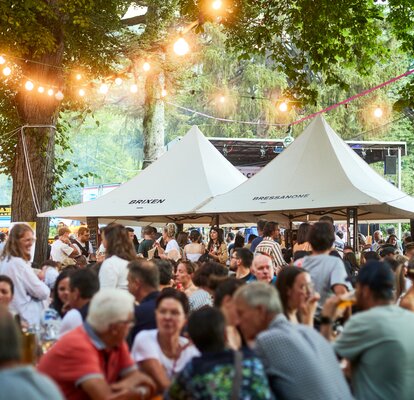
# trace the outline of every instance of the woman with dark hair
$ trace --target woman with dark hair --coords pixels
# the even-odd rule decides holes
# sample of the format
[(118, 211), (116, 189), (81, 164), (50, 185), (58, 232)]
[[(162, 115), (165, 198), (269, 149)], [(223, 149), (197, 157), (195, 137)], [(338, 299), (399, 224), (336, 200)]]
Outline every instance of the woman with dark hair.
[(178, 263), (175, 279), (176, 283), (180, 285), (180, 290), (184, 292), (188, 297), (195, 292), (198, 288), (194, 284), (192, 280), (193, 275), (197, 267), (196, 264), (190, 261), (182, 261)]
[(276, 288), (278, 289), (280, 297), (286, 317), (293, 323), (302, 323), (306, 325), (313, 326), (313, 320), (319, 298), (320, 298), (319, 294), (313, 292), (313, 288), (310, 276), (308, 272), (298, 267), (287, 267), (280, 272), (276, 281)]
[(142, 331), (135, 337), (131, 352), (133, 358), (138, 364), (141, 371), (149, 375), (156, 383), (159, 394), (170, 386), (172, 378), (183, 369), (187, 362), (199, 354), (195, 347), (185, 338), (180, 336), (182, 330), (186, 324), (189, 311), (189, 305), (187, 296), (184, 293), (172, 288), (165, 288), (160, 294), (156, 301), (156, 315), (157, 329), (153, 330), (146, 330)]
[(184, 247), (184, 259), (194, 262), (197, 262), (201, 256), (205, 253), (205, 248), (204, 244), (200, 243), (201, 237), (201, 236), (200, 232), (196, 230), (192, 230), (190, 233), (189, 238), (191, 242)]
[(233, 295), (239, 287), (246, 283), (245, 282), (235, 278), (231, 277), (220, 280), (217, 284), (214, 294), (214, 306), (222, 311), (226, 322), (226, 339), (228, 347), (234, 350), (240, 349), (242, 345), (242, 337), (237, 328), (237, 316), (236, 305), (233, 299)]
[(311, 228), (311, 224), (307, 223), (302, 223), (299, 227), (297, 235), (297, 242), (294, 244), (293, 249), (293, 255), (298, 251), (304, 251), (308, 252), (312, 251), (311, 245), (308, 241), (308, 235)]
[(31, 249), (35, 241), (33, 231), (28, 224), (15, 224), (11, 230), (0, 260), (0, 274), (8, 276), (13, 281), (15, 293), (12, 301), (10, 307), (13, 313), (17, 314), (30, 325), (39, 325), (41, 314), (44, 308), (43, 301), (49, 299), (50, 289), (39, 278), (32, 269), (30, 261), (31, 257)]
[(387, 239), (385, 244), (389, 246), (391, 246), (397, 249), (398, 249), (398, 239), (396, 235), (395, 234), (391, 234)]
[(54, 287), (52, 291), (52, 302), (49, 306), (58, 312), (62, 318), (68, 310), (63, 308), (68, 302), (69, 298), (70, 286), (70, 277), (73, 272), (77, 270), (77, 267), (69, 266), (62, 271), (58, 276), (55, 282)]
[(229, 253), (230, 259), (236, 249), (239, 248), (243, 248), (245, 244), (245, 240), (244, 236), (240, 233), (237, 233), (235, 237), (235, 241), (234, 241), (233, 245), (229, 251), (230, 255)]
[(13, 298), (14, 292), (14, 286), (13, 282), (9, 277), (4, 275), (0, 275), (0, 305), (3, 305), (8, 308)]
[(99, 270), (99, 275), (100, 287), (103, 288), (107, 287), (128, 290), (128, 286), (127, 277), (128, 273), (127, 264), (131, 261), (136, 259), (136, 253), (131, 240), (130, 240), (128, 232), (123, 225), (113, 223), (106, 226), (103, 230), (103, 245), (106, 250), (106, 256)]
[(190, 309), (192, 312), (203, 307), (204, 306), (213, 306), (213, 299), (209, 285), (209, 281), (211, 277), (228, 277), (228, 272), (227, 268), (220, 264), (215, 262), (207, 262), (197, 269), (193, 277), (193, 284), (199, 288), (189, 296)]
[(228, 259), (228, 255), (227, 246), (224, 240), (223, 230), (217, 227), (212, 227), (210, 230), (210, 239), (208, 243), (207, 248), (208, 254), (210, 258), (219, 263), (225, 265)]

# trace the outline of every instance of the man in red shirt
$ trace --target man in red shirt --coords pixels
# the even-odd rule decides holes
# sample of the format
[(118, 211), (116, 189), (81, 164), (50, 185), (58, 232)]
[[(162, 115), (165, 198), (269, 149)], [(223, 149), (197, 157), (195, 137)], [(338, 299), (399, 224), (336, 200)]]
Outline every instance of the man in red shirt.
[(155, 387), (153, 381), (143, 373), (139, 372), (129, 353), (125, 338), (133, 324), (134, 298), (128, 292), (118, 289), (102, 289), (92, 298), (87, 319), (83, 326), (77, 328), (63, 336), (42, 358), (37, 369), (53, 379), (60, 387), (67, 400), (100, 399), (126, 399), (141, 398), (142, 393), (151, 394)]

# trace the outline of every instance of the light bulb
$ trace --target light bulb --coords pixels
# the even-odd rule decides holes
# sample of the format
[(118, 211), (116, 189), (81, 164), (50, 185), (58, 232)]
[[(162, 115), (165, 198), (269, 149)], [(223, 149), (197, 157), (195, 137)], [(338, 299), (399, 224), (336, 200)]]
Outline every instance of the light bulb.
[(186, 42), (184, 38), (179, 38), (175, 43), (173, 47), (174, 51), (177, 55), (182, 56), (186, 55), (189, 51), (189, 46), (187, 42)]
[(3, 74), (6, 76), (9, 76), (11, 73), (11, 69), (9, 67), (5, 67), (3, 70)]
[(76, 73), (76, 78), (77, 80), (81, 80), (82, 78), (82, 76), (79, 72), (77, 75)]
[(119, 86), (121, 85), (123, 81), (122, 80), (120, 77), (116, 77), (118, 78), (115, 78), (115, 84)]
[(62, 92), (59, 90), (55, 95), (55, 99), (59, 101), (63, 100), (64, 96)]
[(6, 64), (5, 63), (6, 61), (4, 57), (2, 56), (0, 56), (0, 65)]
[(162, 89), (161, 94), (162, 98), (163, 97), (167, 96), (167, 91), (164, 89)]
[(44, 93), (45, 90), (43, 86), (39, 86), (38, 88), (38, 92), (40, 93)]
[(286, 112), (288, 108), (288, 107), (287, 103), (283, 101), (281, 104), (280, 102), (279, 109), (281, 112)]
[(381, 118), (383, 115), (383, 111), (380, 107), (376, 107), (374, 111), (374, 116), (377, 118)]
[(215, 10), (219, 10), (222, 6), (222, 1), (220, 0), (215, 0), (214, 2), (213, 0), (212, 7)]
[(53, 96), (54, 92), (54, 90), (50, 88), (51, 89), (48, 89), (47, 93), (49, 96)]
[(26, 90), (30, 91), (33, 90), (34, 86), (34, 85), (31, 81), (27, 81), (25, 84), (25, 86)]
[(131, 93), (137, 93), (138, 89), (138, 86), (136, 84), (132, 84), (130, 88)]
[(108, 91), (109, 89), (107, 84), (104, 83), (100, 86), (99, 91), (100, 93), (104, 94), (108, 93)]
[(143, 66), (143, 70), (146, 72), (147, 72), (149, 71), (151, 67), (149, 63), (148, 62), (144, 62)]
[(80, 97), (81, 95), (81, 97), (85, 96), (86, 93), (84, 89), (79, 89), (78, 93)]
[(219, 102), (223, 104), (223, 102), (224, 104), (226, 100), (225, 96), (220, 96), (219, 98)]

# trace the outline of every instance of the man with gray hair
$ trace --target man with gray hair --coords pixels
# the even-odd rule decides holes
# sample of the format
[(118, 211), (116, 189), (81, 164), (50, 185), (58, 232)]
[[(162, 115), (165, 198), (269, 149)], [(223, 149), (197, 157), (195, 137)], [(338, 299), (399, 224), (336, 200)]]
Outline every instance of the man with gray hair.
[(6, 307), (0, 306), (0, 385), (1, 389), (0, 394), (0, 400), (6, 400), (10, 399), (19, 400), (27, 400), (25, 399), (40, 400), (46, 399), (55, 400), (63, 400), (63, 397), (56, 386), (50, 379), (43, 375), (38, 373), (32, 366), (21, 364), (21, 340), (20, 333), (13, 317), (8, 311)]
[(273, 286), (262, 282), (255, 282), (238, 288), (233, 298), (235, 302), (241, 331), (246, 341), (251, 342), (255, 340), (255, 349), (265, 368), (272, 391), (278, 400), (317, 400), (324, 399), (351, 400), (352, 396), (331, 346), (320, 334), (313, 329), (304, 325), (290, 323), (284, 315), (278, 292)]
[(144, 390), (148, 395), (155, 387), (153, 381), (143, 373), (139, 372), (129, 353), (125, 338), (133, 323), (134, 297), (124, 290), (107, 288), (99, 291), (91, 300), (87, 319), (83, 326), (78, 327), (65, 335), (43, 356), (39, 364), (38, 369), (49, 376), (57, 383), (68, 400), (85, 398), (96, 399), (110, 399), (127, 398)]

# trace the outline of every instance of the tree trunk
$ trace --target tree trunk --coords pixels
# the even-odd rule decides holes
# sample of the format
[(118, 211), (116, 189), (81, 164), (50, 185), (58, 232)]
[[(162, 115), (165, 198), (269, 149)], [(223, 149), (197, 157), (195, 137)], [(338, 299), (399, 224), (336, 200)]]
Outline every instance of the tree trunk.
[(145, 168), (162, 155), (164, 151), (164, 127), (165, 123), (164, 106), (164, 102), (162, 99), (162, 90), (164, 86), (164, 72), (159, 72), (155, 74), (148, 75), (145, 85), (145, 102), (144, 107), (143, 130), (144, 147), (143, 156), (143, 169)]
[[(61, 45), (55, 53), (46, 55), (39, 61), (47, 65), (32, 63), (26, 63), (21, 65), (23, 75), (33, 80), (35, 86), (32, 91), (27, 91), (23, 87), (16, 97), (21, 126), (28, 125), (19, 135), (12, 175), (13, 179), (12, 204), (12, 221), (31, 222), (36, 222), (36, 235), (35, 262), (40, 263), (46, 259), (49, 222), (49, 218), (37, 218), (37, 211), (42, 212), (52, 209), (52, 197), (54, 176), (55, 136), (55, 129), (43, 127), (39, 128), (30, 127), (30, 125), (56, 125), (59, 102), (54, 96), (49, 96), (45, 93), (41, 94), (37, 92), (37, 86), (43, 84), (46, 90), (52, 86), (55, 92), (62, 85), (63, 79), (62, 72), (59, 68), (62, 64), (63, 45)], [(25, 138), (27, 152), (25, 157), (23, 137)], [(32, 172), (32, 180), (29, 176), (28, 167)], [(36, 211), (35, 201), (39, 203)], [(54, 68), (49, 65), (59, 67)]]

